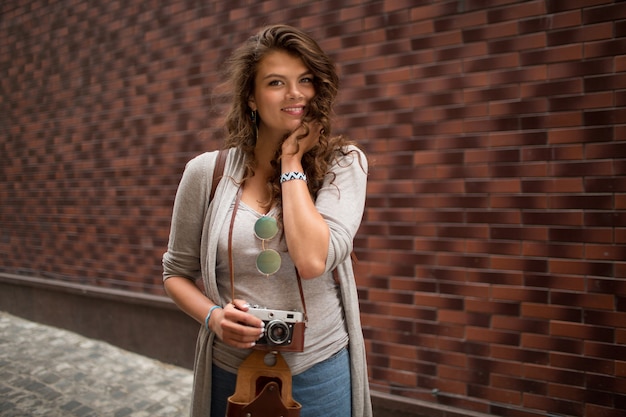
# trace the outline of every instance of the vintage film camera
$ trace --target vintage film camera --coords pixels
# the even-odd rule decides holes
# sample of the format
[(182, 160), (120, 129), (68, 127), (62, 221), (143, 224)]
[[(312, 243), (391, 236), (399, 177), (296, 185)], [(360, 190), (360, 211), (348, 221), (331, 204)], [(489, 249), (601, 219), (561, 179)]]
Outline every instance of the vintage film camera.
[(265, 334), (256, 342), (255, 349), (262, 350), (290, 352), (302, 352), (304, 349), (304, 334), (305, 324), (302, 313), (295, 311), (274, 310), (256, 306), (252, 306), (247, 312), (262, 320), (265, 324)]

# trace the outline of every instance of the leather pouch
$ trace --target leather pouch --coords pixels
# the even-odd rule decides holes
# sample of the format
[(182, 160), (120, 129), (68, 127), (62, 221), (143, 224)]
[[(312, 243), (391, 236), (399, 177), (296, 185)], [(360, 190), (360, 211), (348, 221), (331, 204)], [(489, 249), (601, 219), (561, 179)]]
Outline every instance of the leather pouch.
[(228, 398), (226, 417), (300, 417), (301, 405), (292, 398), (292, 381), (291, 372), (283, 357), (277, 352), (270, 353), (256, 350), (250, 354), (238, 369), (235, 393)]

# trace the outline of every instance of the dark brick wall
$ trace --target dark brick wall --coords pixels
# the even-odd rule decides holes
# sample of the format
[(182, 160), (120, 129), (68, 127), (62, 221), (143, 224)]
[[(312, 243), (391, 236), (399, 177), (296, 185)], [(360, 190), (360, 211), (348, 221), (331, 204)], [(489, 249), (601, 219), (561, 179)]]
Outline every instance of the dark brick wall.
[(160, 259), (166, 245), (172, 201), (185, 162), (196, 154), (220, 146), (220, 104), (210, 96), (220, 79), (217, 69), (234, 46), (263, 24), (285, 22), (307, 29), (337, 61), (342, 77), (337, 129), (360, 141), (373, 159), (365, 218), (356, 242), (361, 300), (373, 389), (406, 397), (501, 416), (531, 417), (548, 414), (592, 417), (621, 415), (626, 407), (626, 76), (626, 2), (601, 0), (561, 1), (408, 1), (167, 1), (6, 0), (0, 6), (0, 272), (162, 295)]

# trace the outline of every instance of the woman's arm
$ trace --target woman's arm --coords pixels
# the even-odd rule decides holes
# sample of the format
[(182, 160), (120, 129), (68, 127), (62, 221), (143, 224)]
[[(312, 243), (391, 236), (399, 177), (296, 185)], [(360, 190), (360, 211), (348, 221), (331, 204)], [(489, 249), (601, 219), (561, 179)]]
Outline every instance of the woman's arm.
[[(306, 183), (300, 180), (285, 181), (282, 185), (283, 224), (289, 253), (303, 279), (311, 279), (323, 274), (329, 267), (328, 263), (337, 263), (334, 258), (345, 259), (352, 250), (352, 241), (360, 224), (365, 202), (367, 169), (367, 162), (364, 155), (354, 147), (352, 152), (332, 167), (334, 182), (325, 184), (318, 194), (315, 203), (310, 195)], [(303, 154), (320, 136), (311, 133), (299, 142), (300, 152), (296, 152), (295, 141), (289, 142), (294, 135), (286, 140), (283, 146), (281, 172), (303, 172), (301, 160)]]
[[(206, 212), (208, 195), (208, 179), (212, 172), (212, 165), (207, 153), (191, 160), (187, 165), (176, 194), (173, 211), (171, 228), (167, 252), (163, 256), (163, 274), (165, 291), (181, 310), (203, 325), (210, 309), (217, 304), (210, 299), (196, 286), (194, 279), (198, 279), (201, 275), (200, 259), (201, 233)], [(258, 338), (263, 322), (255, 317), (244, 313), (247, 309), (244, 301), (237, 300), (235, 303), (213, 310), (208, 324), (210, 329), (224, 342), (234, 347), (249, 348)]]
[[(263, 321), (247, 313), (249, 305), (243, 300), (236, 300), (224, 307), (213, 310), (208, 323), (209, 329), (214, 332), (219, 339), (231, 346), (238, 348), (251, 348), (263, 333)], [(210, 310), (216, 304), (205, 296), (191, 280), (181, 277), (171, 277), (166, 279), (164, 285), (169, 296), (181, 310), (203, 325)]]
[[(325, 221), (316, 208), (315, 204), (310, 195), (306, 182), (301, 180), (292, 180), (281, 183), (282, 195), (283, 225), (289, 253), (302, 279), (310, 279), (321, 275), (325, 270), (329, 238), (329, 228)], [(281, 174), (296, 172), (304, 172), (301, 160), (305, 152), (319, 141), (319, 126), (315, 125), (309, 128), (309, 134), (299, 141), (295, 139), (302, 131), (298, 129), (288, 137), (282, 145)]]

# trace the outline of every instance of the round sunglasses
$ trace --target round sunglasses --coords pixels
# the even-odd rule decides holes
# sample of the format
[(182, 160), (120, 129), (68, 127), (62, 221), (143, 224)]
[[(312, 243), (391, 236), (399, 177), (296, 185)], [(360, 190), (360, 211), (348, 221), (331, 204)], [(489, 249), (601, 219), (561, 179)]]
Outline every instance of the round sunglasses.
[(265, 215), (261, 217), (255, 222), (254, 229), (255, 236), (261, 240), (262, 244), (262, 250), (258, 255), (256, 259), (256, 266), (260, 273), (261, 273), (268, 277), (278, 271), (281, 265), (281, 259), (280, 255), (276, 250), (265, 248), (265, 242), (270, 240), (275, 237), (278, 232), (278, 225), (276, 219), (273, 217)]

